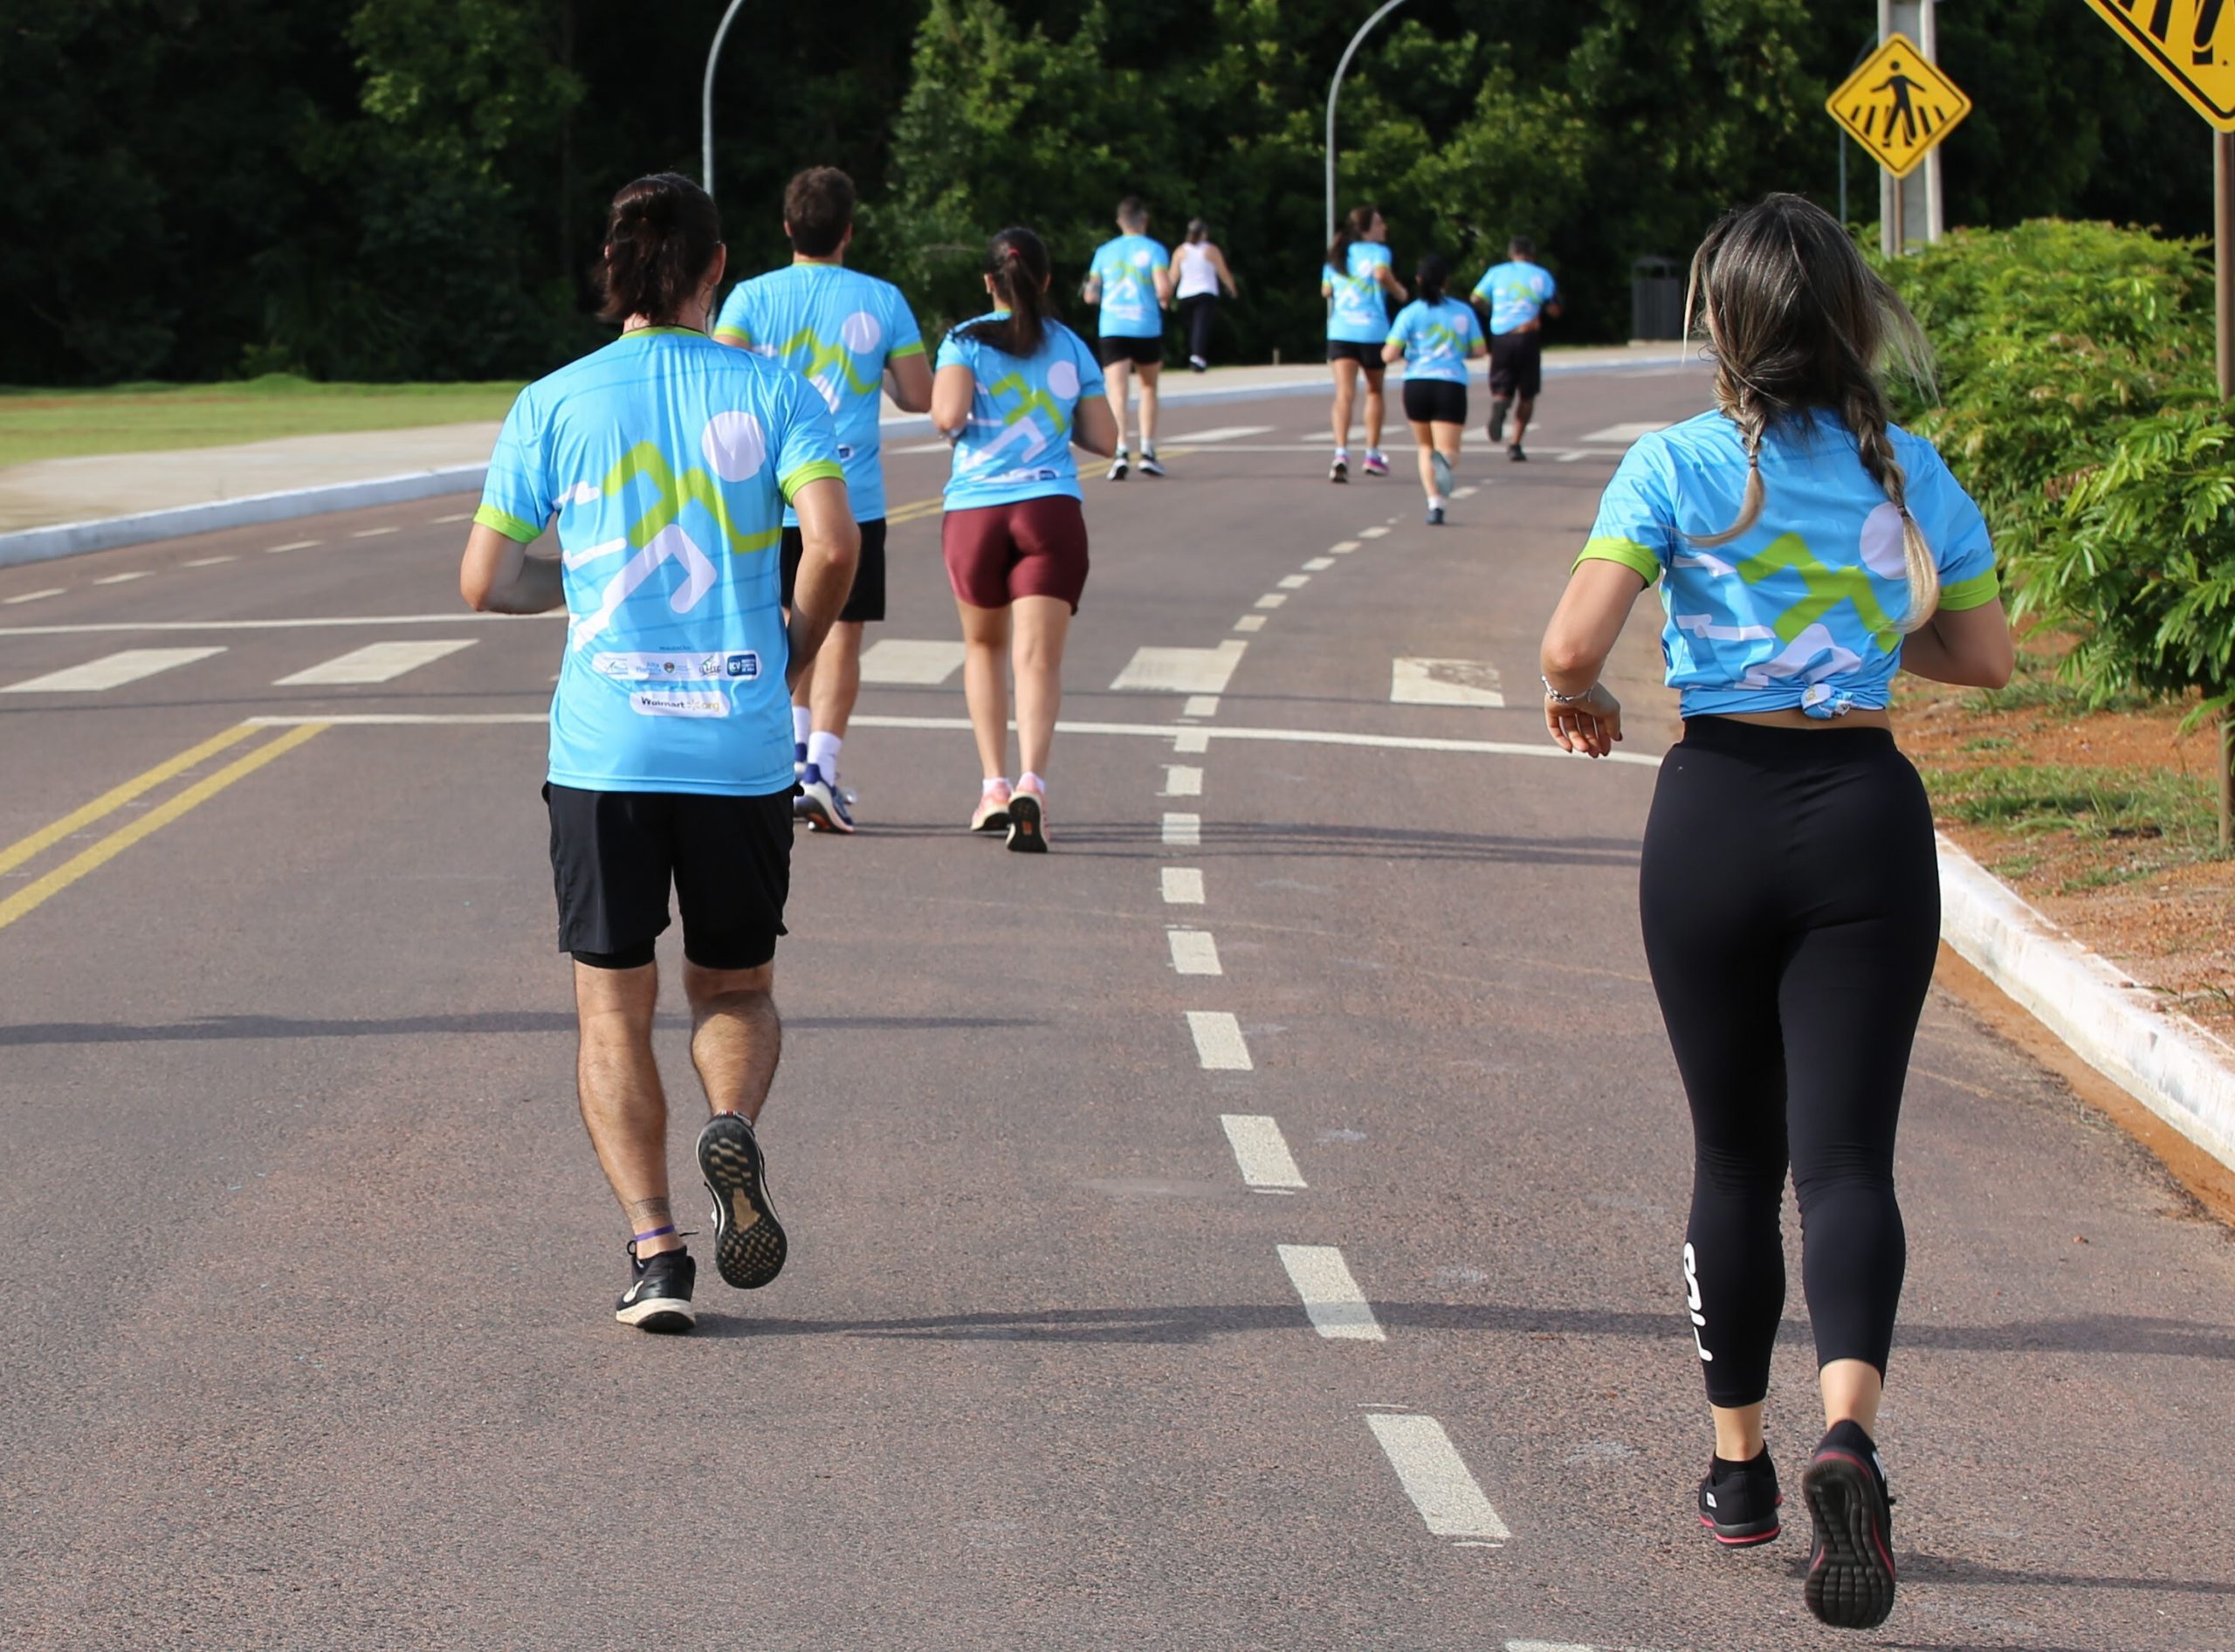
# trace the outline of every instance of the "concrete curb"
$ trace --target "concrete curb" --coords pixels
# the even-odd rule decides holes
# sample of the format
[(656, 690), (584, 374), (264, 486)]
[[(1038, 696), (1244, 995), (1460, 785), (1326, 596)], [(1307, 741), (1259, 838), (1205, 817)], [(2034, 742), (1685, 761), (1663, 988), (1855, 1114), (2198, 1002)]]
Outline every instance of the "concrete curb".
[[(481, 490), (486, 465), (478, 464), (211, 501), (127, 515), (0, 533), (0, 568), (29, 564), (81, 554), (297, 518)], [(1165, 400), (1177, 405), (1325, 396), (1328, 384), (1317, 375), (1299, 382), (1196, 386), (1182, 375), (1165, 390)], [(1562, 362), (1555, 357), (1544, 364), (1548, 377), (1681, 365), (1682, 355), (1647, 350), (1633, 357)], [(929, 436), (932, 425), (925, 416), (903, 416), (881, 422), (887, 439)]]
[(481, 490), (487, 466), (478, 464), (211, 501), (105, 519), (41, 527), (0, 534), (0, 568), (32, 563), (80, 554), (306, 516)]
[(2183, 1017), (2164, 1012), (2149, 992), (2050, 922), (1943, 835), (1938, 841), (1943, 901), (1943, 936), (1949, 945), (2088, 1063), (2222, 1163), (2235, 1168), (2235, 1048)]

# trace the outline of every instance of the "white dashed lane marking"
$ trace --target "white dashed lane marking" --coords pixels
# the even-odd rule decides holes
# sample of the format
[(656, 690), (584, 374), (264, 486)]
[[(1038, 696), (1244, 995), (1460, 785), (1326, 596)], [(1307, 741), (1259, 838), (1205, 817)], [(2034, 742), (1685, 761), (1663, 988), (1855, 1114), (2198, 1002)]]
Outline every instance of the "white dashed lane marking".
[(188, 648), (127, 650), (78, 665), (12, 684), (0, 692), (19, 693), (104, 692), (225, 652), (220, 646)]
[(1181, 812), (1166, 812), (1162, 818), (1161, 841), (1166, 846), (1196, 847), (1200, 845), (1201, 816), (1199, 813)]
[(1475, 496), (1480, 491), (1477, 486), (1470, 485), (1454, 489), (1452, 495), (1454, 499), (1464, 499)]
[(935, 687), (946, 682), (963, 664), (966, 650), (959, 641), (883, 638), (871, 644), (860, 657), (861, 679), (864, 684)]
[(354, 531), (350, 536), (354, 539), (363, 539), (389, 535), (398, 533), (400, 529), (394, 526), (385, 526)]
[(19, 605), (49, 598), (65, 593), (67, 588), (48, 588), (21, 594), (4, 599), (4, 605)]
[(1335, 566), (1333, 556), (1321, 556), (1307, 560), (1302, 566), (1304, 570), (1311, 572), (1323, 571)]
[(367, 645), (276, 680), (273, 686), (313, 686), (381, 684), (473, 646), (475, 638), (378, 643)]
[(1267, 622), (1267, 616), (1256, 614), (1244, 615), (1237, 620), (1233, 629), (1238, 631), (1255, 632), (1262, 630)]
[(1205, 904), (1205, 887), (1202, 871), (1193, 868), (1165, 867), (1160, 871), (1160, 885), (1162, 898), (1166, 904), (1200, 905)]
[(1585, 434), (1578, 439), (1587, 444), (1620, 444), (1626, 447), (1644, 437), (1667, 428), (1666, 422), (1637, 422), (1613, 424)]
[(1212, 648), (1144, 647), (1138, 649), (1128, 664), (1110, 685), (1113, 691), (1138, 691), (1214, 695), (1222, 692), (1246, 651), (1248, 643), (1229, 639)]
[(92, 583), (100, 586), (111, 586), (149, 577), (150, 570), (138, 570), (115, 574), (94, 579)]
[(1361, 547), (1358, 540), (1344, 540), (1329, 547), (1331, 555), (1340, 555), (1351, 554)]
[(1221, 1115), (1221, 1122), (1245, 1183), (1250, 1187), (1300, 1190), (1307, 1187), (1276, 1120), (1268, 1115)]
[(1168, 932), (1168, 940), (1174, 972), (1183, 975), (1219, 976), (1223, 974), (1214, 936), (1207, 931), (1175, 928)]
[(1166, 765), (1166, 783), (1161, 796), (1196, 796), (1201, 795), (1203, 771), (1198, 767), (1178, 765)]
[(203, 568), (228, 563), (238, 559), (235, 554), (224, 554), (189, 560), (182, 564), (187, 568)]
[(1217, 716), (1220, 706), (1220, 699), (1217, 694), (1190, 695), (1184, 702), (1180, 715), (1185, 718), (1206, 719)]
[(1175, 443), (1206, 444), (1232, 441), (1248, 437), (1271, 433), (1273, 427), (1243, 426), (1227, 426), (1200, 432), (1175, 436), (1169, 438)]
[(475, 512), (463, 512), (439, 516), (431, 520), (431, 525), (442, 526), (472, 520)]
[(266, 547), (265, 554), (276, 554), (317, 547), (325, 541), (313, 539), (290, 542)]
[(1192, 1011), (1186, 1012), (1189, 1029), (1198, 1053), (1200, 1065), (1206, 1070), (1253, 1071), (1254, 1064), (1236, 1018), (1230, 1012)]
[(1390, 530), (1386, 527), (1376, 526), (1360, 529), (1358, 534), (1359, 540), (1372, 540), (1385, 537)]
[(1258, 598), (1255, 605), (1257, 609), (1273, 609), (1283, 606), (1288, 599), (1285, 595), (1269, 593)]
[(1283, 577), (1277, 583), (1280, 589), (1289, 590), (1299, 589), (1310, 583), (1310, 575), (1300, 573)]
[(1502, 708), (1506, 703), (1501, 690), (1501, 678), (1496, 668), (1486, 662), (1448, 659), (1399, 657), (1392, 661), (1391, 702), (1399, 704)]
[(1493, 1543), (1505, 1542), (1512, 1536), (1438, 1421), (1423, 1415), (1375, 1414), (1365, 1418), (1398, 1476), (1401, 1486), (1434, 1535)]
[(1277, 1251), (1315, 1330), (1323, 1339), (1384, 1342), (1387, 1339), (1338, 1248), (1325, 1245), (1280, 1245)]

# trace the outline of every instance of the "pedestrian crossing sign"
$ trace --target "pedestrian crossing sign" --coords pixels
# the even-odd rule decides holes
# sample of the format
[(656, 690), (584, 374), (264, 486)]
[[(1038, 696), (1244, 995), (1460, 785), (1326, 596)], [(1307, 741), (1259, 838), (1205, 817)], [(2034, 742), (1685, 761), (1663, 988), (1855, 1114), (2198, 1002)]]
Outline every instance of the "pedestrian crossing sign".
[(1971, 109), (1971, 100), (1906, 37), (1896, 32), (1887, 38), (1833, 95), (1826, 106), (1836, 120), (1895, 177), (1906, 177)]
[(2209, 122), (2221, 132), (2235, 132), (2235, 16), (2230, 16), (2225, 0), (2087, 0), (2090, 4)]

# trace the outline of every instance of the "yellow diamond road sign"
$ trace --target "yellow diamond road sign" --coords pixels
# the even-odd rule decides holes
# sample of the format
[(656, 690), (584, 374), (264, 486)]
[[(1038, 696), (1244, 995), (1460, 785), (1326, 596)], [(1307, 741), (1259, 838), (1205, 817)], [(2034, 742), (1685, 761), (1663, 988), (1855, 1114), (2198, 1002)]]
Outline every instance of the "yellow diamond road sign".
[(1833, 95), (1826, 107), (1836, 120), (1895, 177), (1906, 176), (1971, 109), (1971, 102), (1908, 38), (1897, 33), (1889, 37)]
[(2223, 0), (2087, 0), (2089, 3), (2213, 126), (2223, 132), (2235, 131), (2235, 17)]

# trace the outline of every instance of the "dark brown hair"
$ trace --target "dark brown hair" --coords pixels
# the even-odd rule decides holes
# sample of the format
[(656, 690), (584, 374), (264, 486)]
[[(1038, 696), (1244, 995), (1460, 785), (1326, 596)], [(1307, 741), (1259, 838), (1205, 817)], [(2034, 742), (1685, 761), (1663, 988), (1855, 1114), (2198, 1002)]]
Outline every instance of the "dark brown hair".
[(1762, 442), (1771, 429), (1800, 423), (1812, 408), (1837, 410), (1857, 442), (1860, 462), (1900, 513), (1911, 600), (1899, 628), (1913, 631), (1929, 621), (1938, 604), (1940, 582), (1934, 557), (1905, 502), (1906, 478), (1888, 434), (1889, 411), (1879, 370), (1889, 348), (1920, 382), (1929, 378), (1929, 351), (1922, 331), (1899, 297), (1865, 262), (1843, 227), (1827, 213), (1800, 196), (1780, 193), (1727, 214), (1711, 229), (1692, 261), (1686, 316), (1705, 321), (1716, 356), (1715, 405), (1736, 425), (1748, 457), (1749, 474), (1738, 518), (1723, 533), (1693, 539), (1705, 547), (1730, 543), (1756, 525), (1766, 496), (1758, 461)]
[(1415, 283), (1420, 299), (1430, 304), (1439, 303), (1444, 299), (1449, 275), (1448, 262), (1440, 255), (1432, 251), (1421, 254), (1415, 269)]
[(828, 258), (837, 251), (851, 223), (856, 197), (856, 187), (849, 176), (836, 167), (815, 167), (799, 172), (787, 184), (783, 198), (783, 215), (794, 251), (812, 258)]
[(1348, 273), (1347, 253), (1351, 244), (1365, 239), (1380, 211), (1377, 203), (1369, 203), (1354, 207), (1338, 226), (1336, 236), (1330, 247), (1324, 262), (1339, 273)]
[(719, 215), (712, 200), (697, 183), (677, 174), (664, 173), (639, 178), (618, 190), (611, 203), (597, 275), (603, 320), (618, 321), (639, 314), (656, 323), (671, 322), (694, 295), (722, 244)]
[(1026, 358), (1036, 354), (1045, 340), (1052, 310), (1048, 288), (1051, 268), (1048, 250), (1040, 237), (1028, 228), (1015, 225), (998, 232), (989, 244), (985, 266), (999, 306), (1008, 313), (1005, 319), (983, 318), (958, 329), (960, 337), (989, 344), (1011, 355)]

